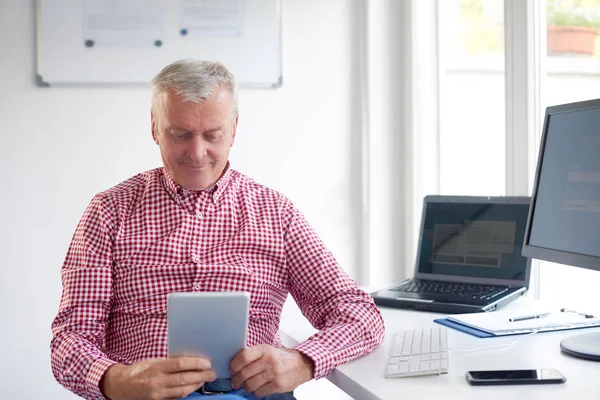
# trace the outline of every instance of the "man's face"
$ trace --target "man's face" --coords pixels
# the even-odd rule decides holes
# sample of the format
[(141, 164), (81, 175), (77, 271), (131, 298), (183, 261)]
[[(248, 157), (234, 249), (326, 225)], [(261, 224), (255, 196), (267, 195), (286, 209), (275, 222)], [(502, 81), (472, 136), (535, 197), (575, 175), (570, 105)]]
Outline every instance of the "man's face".
[(186, 101), (173, 91), (165, 91), (159, 94), (155, 106), (155, 110), (152, 116), (152, 135), (155, 142), (159, 145), (164, 166), (172, 179), (185, 189), (196, 191), (208, 188), (218, 180), (224, 169), (228, 159), (230, 149), (233, 145), (237, 126), (237, 118), (232, 122), (232, 107), (233, 99), (231, 93), (226, 90), (219, 90), (210, 98), (205, 100), (202, 104)]

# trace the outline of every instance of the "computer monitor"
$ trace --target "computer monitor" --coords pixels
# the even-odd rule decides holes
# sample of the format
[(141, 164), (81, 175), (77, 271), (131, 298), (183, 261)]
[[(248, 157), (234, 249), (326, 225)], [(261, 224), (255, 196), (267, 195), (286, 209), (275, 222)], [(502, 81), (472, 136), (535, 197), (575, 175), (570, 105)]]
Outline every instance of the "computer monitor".
[[(529, 257), (593, 270), (600, 271), (600, 99), (547, 107), (546, 112), (532, 198), (525, 235), (522, 255)], [(577, 357), (600, 361), (600, 333), (589, 333), (566, 338), (561, 343), (561, 351)]]

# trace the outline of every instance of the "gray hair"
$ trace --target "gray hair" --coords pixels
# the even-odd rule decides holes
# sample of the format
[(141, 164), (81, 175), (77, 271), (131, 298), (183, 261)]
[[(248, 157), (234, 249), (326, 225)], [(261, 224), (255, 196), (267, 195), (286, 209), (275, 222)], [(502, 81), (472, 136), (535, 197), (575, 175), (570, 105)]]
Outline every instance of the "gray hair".
[(152, 103), (151, 108), (152, 112), (156, 114), (157, 98), (159, 94), (167, 90), (174, 90), (178, 95), (183, 96), (185, 100), (201, 104), (202, 102), (211, 97), (220, 89), (227, 89), (232, 95), (233, 100), (232, 107), (232, 124), (238, 114), (238, 106), (237, 89), (235, 79), (232, 73), (222, 64), (218, 62), (201, 61), (189, 59), (182, 59), (174, 62), (163, 68), (152, 80)]

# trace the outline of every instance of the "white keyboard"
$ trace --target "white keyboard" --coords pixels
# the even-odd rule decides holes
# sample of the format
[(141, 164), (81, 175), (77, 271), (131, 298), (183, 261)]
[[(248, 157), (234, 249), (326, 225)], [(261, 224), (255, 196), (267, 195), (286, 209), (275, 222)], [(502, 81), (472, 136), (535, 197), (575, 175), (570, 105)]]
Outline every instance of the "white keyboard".
[(401, 331), (395, 333), (393, 340), (392, 348), (386, 368), (385, 377), (390, 378), (437, 374), (448, 373), (447, 329), (442, 326), (432, 326), (420, 329)]

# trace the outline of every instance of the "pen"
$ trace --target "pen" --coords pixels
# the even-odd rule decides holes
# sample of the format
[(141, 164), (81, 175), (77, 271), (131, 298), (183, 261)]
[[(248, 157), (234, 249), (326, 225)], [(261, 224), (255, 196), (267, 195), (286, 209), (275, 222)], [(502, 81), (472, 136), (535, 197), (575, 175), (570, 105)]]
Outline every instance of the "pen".
[(564, 312), (574, 313), (580, 315), (586, 318), (594, 318), (594, 315), (590, 314), (588, 314), (576, 311), (577, 310), (571, 310), (564, 308), (563, 308), (559, 311)]
[(532, 319), (535, 319), (547, 316), (551, 313), (548, 312), (544, 312), (546, 313), (535, 314), (522, 316), (514, 317), (509, 319), (509, 322), (515, 322)]

